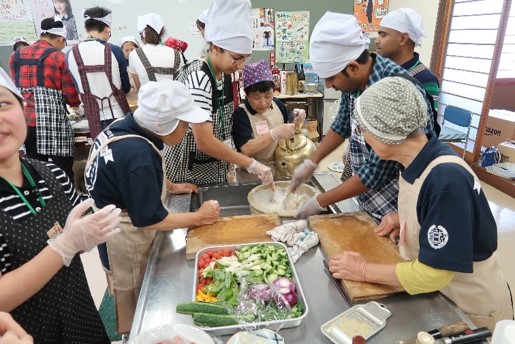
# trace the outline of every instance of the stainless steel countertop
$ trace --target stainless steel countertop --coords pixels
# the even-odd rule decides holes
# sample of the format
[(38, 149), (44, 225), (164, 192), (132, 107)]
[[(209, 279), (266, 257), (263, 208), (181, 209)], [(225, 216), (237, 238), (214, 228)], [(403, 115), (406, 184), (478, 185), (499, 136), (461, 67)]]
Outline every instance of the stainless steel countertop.
[[(194, 278), (194, 260), (186, 261), (185, 244), (186, 229), (181, 229), (170, 232), (159, 232), (154, 241), (139, 299), (130, 335), (131, 339), (140, 333), (165, 324), (175, 323), (192, 324), (192, 317), (175, 313), (175, 307), (178, 303), (192, 300), (192, 294)], [(284, 337), (287, 343), (331, 343), (320, 331), (321, 325), (352, 306), (347, 303), (329, 277), (324, 271), (323, 264), (324, 255), (319, 245), (304, 254), (296, 264), (296, 268), (309, 308), (309, 313), (300, 326), (289, 329), (280, 330), (279, 334)], [(452, 303), (439, 293), (431, 293), (422, 295), (412, 296), (404, 294), (389, 297), (378, 301), (386, 305), (393, 315), (387, 321), (386, 327), (366, 342), (373, 344), (393, 343), (415, 336), (419, 331), (432, 329), (463, 320), (475, 328), (466, 316)], [(170, 201), (175, 211), (184, 212), (189, 210), (189, 196), (176, 196)], [(353, 211), (357, 209), (354, 200), (344, 201), (342, 211)], [(225, 342), (230, 336), (220, 338)]]

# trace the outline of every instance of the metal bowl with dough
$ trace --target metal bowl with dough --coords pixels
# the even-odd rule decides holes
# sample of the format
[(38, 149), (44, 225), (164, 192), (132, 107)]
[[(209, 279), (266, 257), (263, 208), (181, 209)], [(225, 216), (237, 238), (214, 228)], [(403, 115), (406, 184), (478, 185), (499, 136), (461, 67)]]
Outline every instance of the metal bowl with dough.
[(252, 189), (249, 193), (247, 198), (249, 203), (251, 212), (254, 213), (276, 213), (281, 217), (294, 217), (298, 208), (300, 207), (305, 200), (317, 194), (319, 192), (313, 187), (306, 184), (301, 184), (295, 193), (287, 195), (289, 181), (279, 181), (275, 183), (276, 191), (274, 192), (270, 186), (260, 185)]

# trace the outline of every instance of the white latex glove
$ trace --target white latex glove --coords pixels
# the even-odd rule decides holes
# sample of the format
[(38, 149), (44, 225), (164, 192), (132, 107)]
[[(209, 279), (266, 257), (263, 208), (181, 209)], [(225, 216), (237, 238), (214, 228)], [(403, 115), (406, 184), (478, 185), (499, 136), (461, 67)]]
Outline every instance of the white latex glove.
[(276, 127), (270, 130), (270, 134), (273, 140), (278, 141), (276, 140), (283, 139), (288, 139), (294, 136), (295, 125), (292, 123), (286, 123), (288, 124), (283, 124)]
[(304, 219), (312, 215), (317, 215), (321, 213), (323, 211), (327, 209), (325, 208), (320, 206), (320, 205), (317, 200), (315, 195), (304, 202), (298, 210), (295, 216), (295, 218), (300, 219)]
[(308, 179), (311, 177), (318, 165), (309, 159), (305, 159), (304, 161), (295, 168), (289, 187), (290, 192), (295, 192), (298, 187)]
[(262, 181), (263, 185), (269, 185), (273, 183), (273, 177), (272, 173), (271, 168), (260, 163), (254, 159), (253, 160), (251, 164), (247, 169), (248, 172), (254, 174), (258, 175), (259, 179)]
[(58, 254), (62, 257), (65, 266), (69, 266), (76, 253), (89, 251), (99, 244), (104, 242), (120, 232), (118, 226), (121, 219), (119, 215), (122, 211), (113, 205), (108, 205), (92, 214), (81, 217), (83, 213), (89, 209), (94, 203), (93, 199), (88, 199), (73, 208), (68, 217), (64, 228), (62, 232), (54, 238), (47, 241), (50, 247)]
[(300, 109), (296, 108), (292, 111), (295, 113), (295, 117), (293, 121), (295, 123), (304, 123), (306, 117), (306, 113), (304, 109)]

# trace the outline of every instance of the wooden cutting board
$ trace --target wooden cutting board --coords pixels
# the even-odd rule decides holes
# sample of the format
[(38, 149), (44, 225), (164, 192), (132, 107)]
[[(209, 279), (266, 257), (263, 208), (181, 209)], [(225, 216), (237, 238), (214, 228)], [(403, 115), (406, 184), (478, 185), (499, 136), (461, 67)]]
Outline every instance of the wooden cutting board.
[(189, 230), (186, 237), (186, 259), (195, 259), (196, 253), (205, 247), (222, 245), (239, 244), (257, 242), (268, 242), (272, 241), (271, 237), (265, 232), (281, 224), (280, 217), (276, 214), (261, 214), (257, 215), (246, 215), (220, 218), (218, 222), (214, 224), (197, 227)]
[[(378, 236), (373, 232), (377, 225), (373, 219), (366, 212), (354, 212), (342, 214), (313, 216), (309, 218), (311, 228), (317, 232), (323, 249), (329, 259), (336, 254), (342, 253), (344, 251), (354, 251), (359, 253), (368, 261), (376, 263), (389, 264), (395, 264), (404, 261), (400, 255), (396, 246), (388, 237), (382, 237)], [(376, 284), (342, 280), (340, 282), (351, 302), (363, 301), (383, 298), (390, 295), (404, 291), (403, 287), (393, 287)]]

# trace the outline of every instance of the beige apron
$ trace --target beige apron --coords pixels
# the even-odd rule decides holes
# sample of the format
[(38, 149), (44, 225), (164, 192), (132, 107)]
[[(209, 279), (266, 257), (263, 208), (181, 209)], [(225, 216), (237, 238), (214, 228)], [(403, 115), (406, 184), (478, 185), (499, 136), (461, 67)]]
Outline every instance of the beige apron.
[[(491, 257), (483, 261), (473, 263), (473, 273), (463, 273), (457, 272), (451, 283), (440, 291), (451, 300), (479, 327), (487, 326), (492, 332), (496, 322), (505, 319), (513, 319), (513, 311), (511, 303), (511, 297), (507, 283), (498, 265), (495, 252)], [(418, 259), (420, 225), (417, 218), (416, 207), (419, 193), (422, 185), (431, 170), (436, 166), (443, 163), (456, 163), (463, 167), (478, 180), (468, 165), (461, 158), (454, 156), (441, 156), (431, 162), (421, 175), (412, 185), (402, 178), (399, 178), (399, 200), (398, 205), (401, 228), (401, 241), (399, 249), (402, 257), (412, 261)]]
[[(246, 113), (250, 122), (252, 130), (253, 138), (256, 138), (263, 135), (264, 133), (259, 134), (256, 127), (258, 123), (265, 122), (269, 130), (284, 124), (284, 121), (282, 113), (277, 105), (273, 100), (272, 103), (272, 109), (264, 114), (251, 114), (244, 103), (239, 105)], [(275, 179), (277, 172), (275, 168), (274, 154), (279, 142), (275, 141), (255, 154), (253, 157), (254, 158), (265, 165), (270, 166)], [(259, 180), (257, 176), (249, 173), (244, 169), (239, 169), (238, 176), (238, 181), (250, 181)]]
[[(117, 333), (126, 333), (130, 332), (139, 294), (155, 234), (155, 230), (146, 230), (133, 226), (126, 210), (121, 213), (122, 219), (120, 225), (121, 233), (107, 241), (107, 249), (111, 272), (108, 276), (110, 287), (114, 293), (117, 328)], [(161, 152), (150, 140), (138, 135), (122, 135), (113, 137), (107, 140), (95, 149), (92, 147), (86, 167), (87, 170), (98, 154), (110, 143), (127, 138), (139, 138), (145, 140), (162, 156)], [(164, 206), (164, 201), (166, 194), (166, 178), (164, 174), (164, 159), (162, 159), (163, 165), (163, 186), (161, 197)]]

